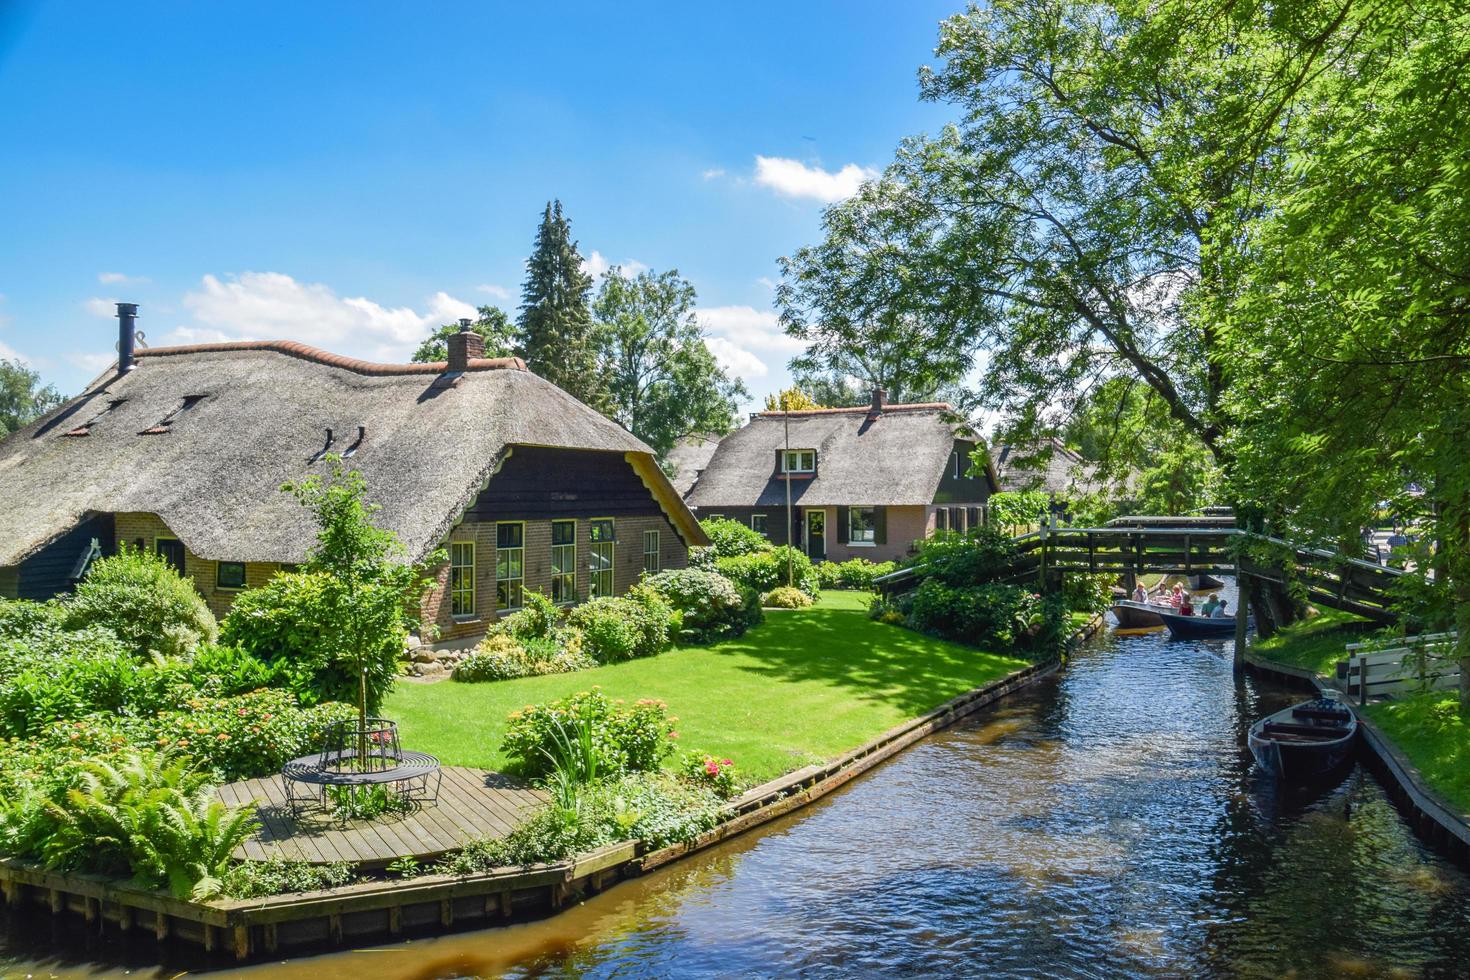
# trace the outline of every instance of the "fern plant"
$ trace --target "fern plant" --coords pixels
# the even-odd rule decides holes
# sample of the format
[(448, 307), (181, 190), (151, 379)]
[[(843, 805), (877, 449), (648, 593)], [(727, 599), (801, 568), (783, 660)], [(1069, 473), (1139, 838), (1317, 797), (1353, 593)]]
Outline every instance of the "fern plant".
[(77, 784), (45, 805), (56, 828), (39, 849), (47, 867), (130, 874), (137, 883), (150, 887), (166, 886), (175, 897), (201, 899), (217, 895), (233, 849), (251, 832), (255, 819), (253, 806), (233, 810), (216, 800), (207, 775), (192, 770), (184, 759), (128, 749), (107, 760), (95, 760), (83, 766)]

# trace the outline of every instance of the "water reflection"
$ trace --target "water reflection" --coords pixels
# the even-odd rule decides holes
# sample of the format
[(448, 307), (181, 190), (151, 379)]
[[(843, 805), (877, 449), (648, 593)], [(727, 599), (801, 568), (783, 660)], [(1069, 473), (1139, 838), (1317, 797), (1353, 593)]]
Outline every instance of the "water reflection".
[[(1361, 769), (1310, 793), (1284, 793), (1253, 772), (1243, 738), (1250, 721), (1300, 696), (1231, 675), (1230, 642), (1179, 642), (1152, 635), (1100, 641), (1080, 653), (1069, 670), (955, 730), (930, 739), (803, 813), (611, 891), (552, 920), (230, 971), (220, 975), (329, 978), (561, 977), (810, 975), (1165, 976), (1451, 976), (1470, 958), (1470, 886), (1464, 876), (1416, 842), (1374, 779)], [(94, 947), (70, 961), (28, 959), (22, 937), (11, 932), (12, 970), (97, 975), (130, 958), (116, 947)], [(167, 976), (202, 964), (178, 960), (159, 965), (151, 944), (139, 944), (131, 962), (145, 974)]]

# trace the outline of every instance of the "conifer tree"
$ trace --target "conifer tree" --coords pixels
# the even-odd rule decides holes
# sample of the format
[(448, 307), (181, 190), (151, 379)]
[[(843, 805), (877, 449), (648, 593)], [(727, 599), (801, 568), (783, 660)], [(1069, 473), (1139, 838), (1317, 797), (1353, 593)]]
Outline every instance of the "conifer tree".
[(607, 385), (599, 369), (595, 329), (587, 301), (593, 279), (581, 269), (582, 259), (570, 234), (570, 225), (559, 200), (547, 203), (528, 264), (518, 325), (520, 353), (531, 370), (599, 411), (607, 410)]

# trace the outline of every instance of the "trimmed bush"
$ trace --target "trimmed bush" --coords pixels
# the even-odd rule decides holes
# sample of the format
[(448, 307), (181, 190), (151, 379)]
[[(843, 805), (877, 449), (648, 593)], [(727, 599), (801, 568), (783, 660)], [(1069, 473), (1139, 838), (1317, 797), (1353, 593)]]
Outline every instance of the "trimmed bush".
[(771, 543), (765, 536), (738, 521), (722, 518), (700, 520), (701, 526), (711, 540), (710, 551), (715, 558), (724, 558), (761, 552), (771, 549)]
[(814, 598), (820, 591), (819, 579), (808, 557), (798, 549), (783, 546), (765, 551), (717, 559), (714, 566), (717, 571), (738, 584), (751, 588), (762, 594), (787, 584), (788, 556), (795, 586)]
[(1040, 596), (1017, 586), (993, 584), (955, 588), (935, 578), (925, 580), (914, 593), (910, 613), (910, 625), (915, 629), (941, 637), (1001, 651), (1014, 646), (1030, 628), (1041, 625), (1043, 616)]
[(95, 561), (72, 595), (64, 601), (63, 625), (70, 631), (98, 626), (108, 628), (140, 658), (155, 653), (165, 656), (188, 655), (202, 642), (213, 642), (219, 633), (215, 618), (191, 582), (183, 577), (161, 556), (141, 550), (124, 548), (120, 554)]
[(0, 644), (13, 640), (35, 641), (44, 637), (56, 635), (64, 631), (65, 610), (56, 602), (40, 603), (24, 600), (12, 600), (0, 598)]
[(506, 633), (518, 639), (550, 639), (561, 618), (561, 612), (548, 597), (538, 591), (526, 590), (523, 594), (523, 609), (501, 619), (496, 625), (496, 631)]
[(876, 578), (891, 573), (898, 567), (896, 562), (888, 561), (876, 563), (861, 558), (854, 558), (840, 564), (829, 561), (825, 561), (815, 566), (819, 583), (822, 589), (845, 589), (863, 591), (870, 591)]
[(672, 740), (678, 737), (671, 724), (677, 720), (668, 716), (664, 702), (644, 699), (630, 705), (610, 699), (597, 688), (564, 698), (528, 707), (512, 713), (503, 744), (505, 752), (518, 760), (520, 771), (529, 776), (543, 776), (553, 767), (552, 758), (570, 725), (584, 721), (590, 728), (599, 773), (614, 774), (625, 771), (653, 771), (672, 749)]
[(569, 625), (582, 633), (585, 653), (600, 663), (609, 663), (657, 654), (668, 645), (668, 633), (671, 609), (653, 593), (653, 604), (633, 598), (598, 597), (575, 608), (569, 618)]
[[(680, 636), (693, 642), (707, 642), (721, 637), (739, 635), (751, 624), (746, 598), (735, 583), (717, 572), (691, 568), (665, 571), (646, 579), (646, 584), (657, 592), (681, 617)], [(756, 615), (759, 622), (759, 595), (755, 594)]]
[(772, 590), (763, 596), (763, 605), (770, 608), (797, 609), (810, 607), (814, 601), (810, 596), (798, 589), (783, 586)]
[(919, 552), (907, 565), (921, 569), (926, 578), (936, 579), (952, 587), (968, 587), (984, 583), (1009, 570), (1017, 555), (1014, 544), (991, 525), (972, 530), (968, 535), (949, 534), (932, 537), (921, 543)]
[(1068, 572), (1064, 575), (1062, 592), (1067, 608), (1073, 611), (1093, 613), (1102, 612), (1113, 603), (1112, 588), (1117, 579), (1117, 575), (1104, 573), (1092, 574), (1080, 572)]

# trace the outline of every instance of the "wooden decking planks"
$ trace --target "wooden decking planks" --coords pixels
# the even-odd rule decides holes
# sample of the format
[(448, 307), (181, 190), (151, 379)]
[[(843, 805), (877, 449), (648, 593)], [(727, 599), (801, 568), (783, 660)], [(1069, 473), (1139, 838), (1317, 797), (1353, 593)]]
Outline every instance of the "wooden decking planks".
[(544, 800), (546, 795), (498, 773), (457, 767), (443, 768), (437, 803), (421, 804), (408, 814), (391, 814), (369, 821), (338, 822), (316, 805), (305, 808), (299, 817), (293, 817), (286, 799), (284, 784), (280, 775), (231, 783), (218, 789), (219, 800), (233, 807), (256, 801), (259, 822), (255, 833), (235, 850), (235, 858), (253, 860), (276, 858), (322, 863), (341, 861), (382, 865), (405, 855), (421, 859), (436, 856), (475, 839), (506, 836)]

